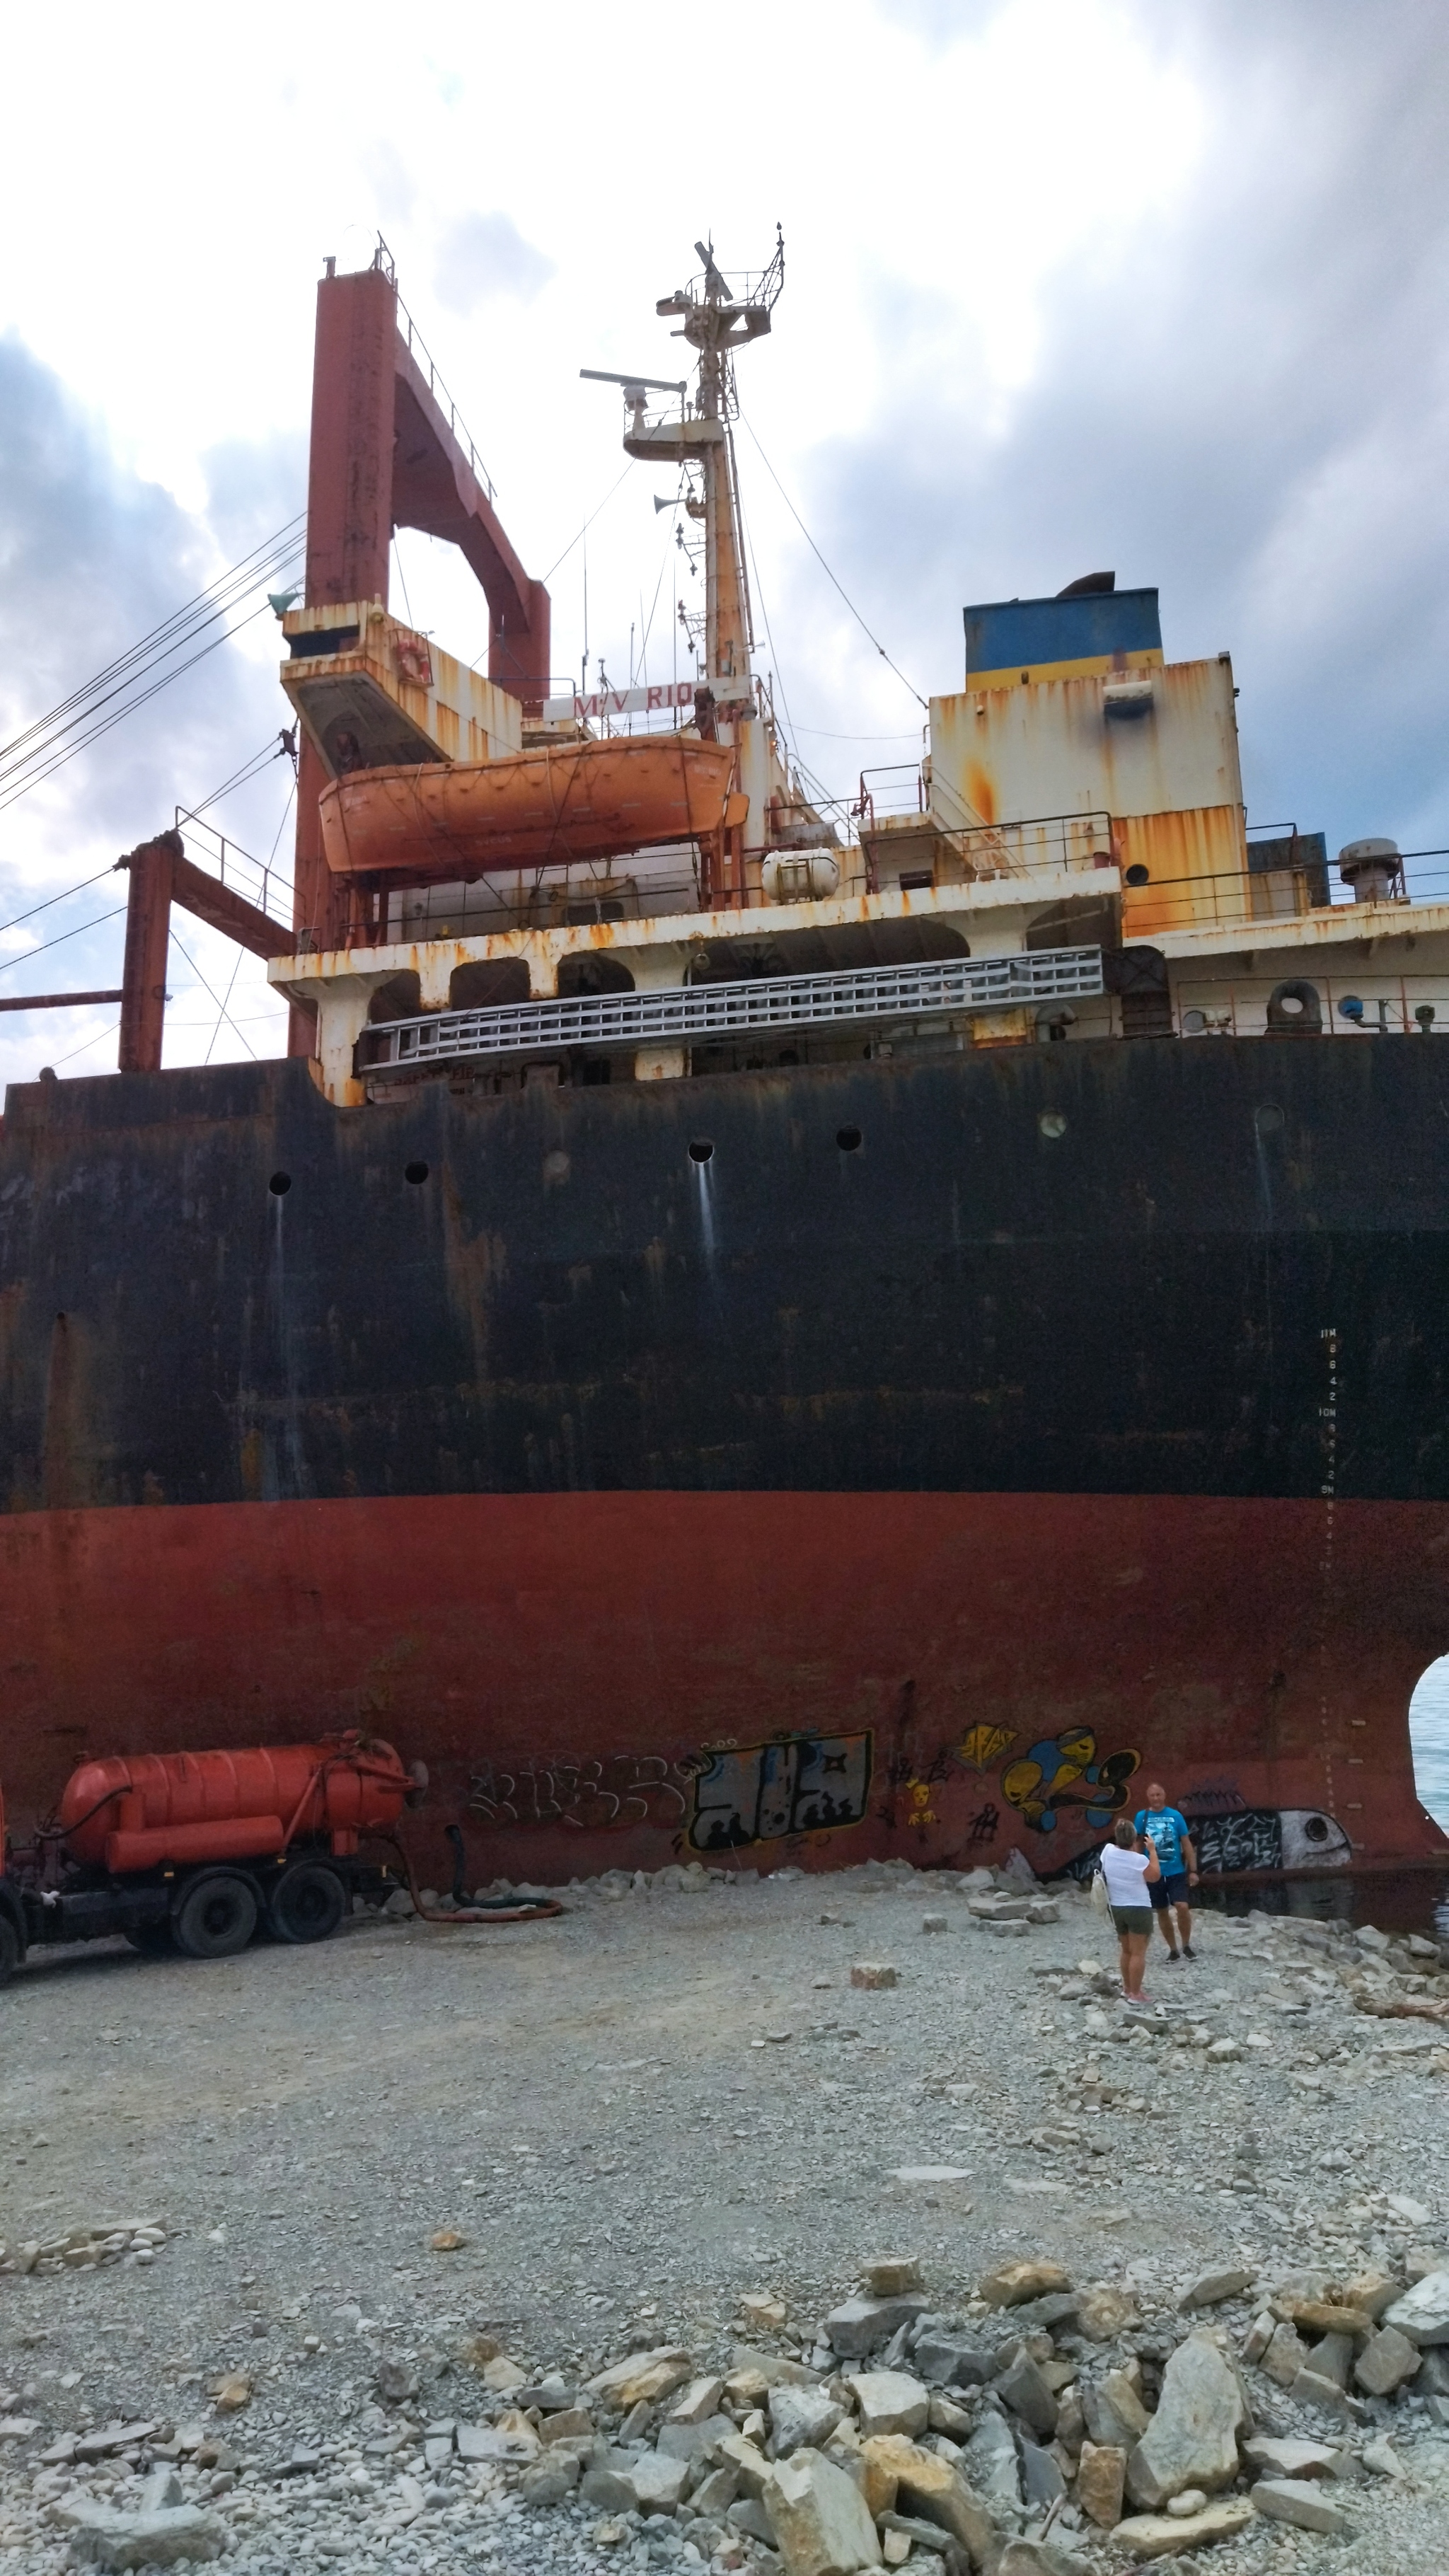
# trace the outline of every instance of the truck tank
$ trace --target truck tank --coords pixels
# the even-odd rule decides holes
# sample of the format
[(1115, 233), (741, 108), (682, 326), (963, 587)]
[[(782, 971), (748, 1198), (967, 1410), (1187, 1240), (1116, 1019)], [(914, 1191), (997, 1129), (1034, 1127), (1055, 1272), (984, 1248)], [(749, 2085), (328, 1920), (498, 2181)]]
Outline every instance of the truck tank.
[(74, 1861), (118, 1874), (171, 1865), (279, 1854), (298, 1837), (326, 1837), (334, 1855), (355, 1853), (362, 1834), (390, 1831), (418, 1784), (390, 1744), (337, 1737), (289, 1746), (112, 1757), (83, 1764), (69, 1777), (55, 1822)]

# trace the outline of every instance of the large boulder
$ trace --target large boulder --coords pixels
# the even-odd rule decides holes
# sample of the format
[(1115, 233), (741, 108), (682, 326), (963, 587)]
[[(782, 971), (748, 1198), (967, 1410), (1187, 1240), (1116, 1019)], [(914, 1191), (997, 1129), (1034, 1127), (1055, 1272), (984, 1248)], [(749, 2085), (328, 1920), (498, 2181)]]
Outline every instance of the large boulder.
[(1237, 2378), (1216, 2343), (1196, 2334), (1177, 2348), (1167, 2363), (1158, 2408), (1129, 2459), (1126, 2485), (1133, 2502), (1153, 2512), (1188, 2488), (1199, 2488), (1211, 2495), (1230, 2484), (1238, 2470), (1237, 2434), (1243, 2419), (1243, 2402)]
[(771, 2425), (771, 2447), (776, 2458), (788, 2457), (803, 2448), (819, 2448), (840, 2422), (843, 2408), (823, 2390), (778, 2385), (769, 2391), (768, 2406)]
[(70, 2534), (70, 2556), (84, 2565), (115, 2571), (169, 2567), (218, 2559), (230, 2546), (230, 2536), (213, 2511), (188, 2504), (150, 2512), (126, 2513), (94, 2510)]
[(891, 2369), (855, 2374), (848, 2382), (856, 2400), (861, 2436), (900, 2434), (913, 2436), (927, 2430), (930, 2394), (924, 2383), (911, 2374)]
[(850, 2359), (863, 2357), (891, 2338), (901, 2326), (925, 2312), (927, 2301), (922, 2295), (903, 2295), (886, 2298), (853, 2297), (840, 2304), (825, 2320), (826, 2337), (836, 2354)]
[(773, 2529), (787, 2576), (849, 2576), (880, 2565), (880, 2547), (875, 2525), (859, 2488), (846, 2473), (816, 2452), (806, 2449), (775, 2465), (765, 2483), (761, 2499)]
[(1195, 2514), (1182, 2518), (1153, 2514), (1130, 2517), (1118, 2523), (1112, 2538), (1116, 2546), (1139, 2562), (1186, 2553), (1210, 2543), (1238, 2538), (1254, 2524), (1255, 2508), (1246, 2496), (1217, 2499)]
[(1017, 2447), (1004, 2415), (989, 2407), (962, 2449), (962, 2466), (972, 2486), (989, 2502), (1005, 2505), (1014, 2510), (1021, 2508), (1023, 2496)]
[(695, 2375), (690, 2353), (678, 2347), (661, 2347), (633, 2354), (589, 2379), (588, 2392), (627, 2413), (638, 2402), (655, 2404), (690, 2383)]
[(986, 2505), (953, 2463), (903, 2436), (882, 2436), (869, 2439), (862, 2446), (865, 2459), (875, 2470), (895, 2479), (897, 2509), (942, 2528), (966, 2550), (976, 2568), (995, 2565), (1001, 2543)]
[(1070, 2276), (1060, 2265), (1047, 2260), (1021, 2260), (1000, 2265), (979, 2282), (979, 2296), (992, 2308), (1009, 2308), (1019, 2306), (1049, 2294), (1067, 2292), (1072, 2288)]
[(1439, 2269), (1424, 2276), (1383, 2312), (1383, 2324), (1398, 2330), (1420, 2349), (1449, 2342), (1449, 2269)]

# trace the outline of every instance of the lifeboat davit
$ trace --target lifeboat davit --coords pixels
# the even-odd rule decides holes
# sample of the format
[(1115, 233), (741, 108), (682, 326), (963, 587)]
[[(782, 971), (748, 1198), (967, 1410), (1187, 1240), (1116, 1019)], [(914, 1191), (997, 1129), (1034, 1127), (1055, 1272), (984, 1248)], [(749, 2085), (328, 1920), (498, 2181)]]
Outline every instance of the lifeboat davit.
[(321, 829), (328, 869), (341, 876), (457, 880), (495, 871), (602, 859), (634, 849), (712, 835), (737, 818), (731, 810), (732, 747), (675, 734), (548, 745), (482, 762), (391, 767), (343, 775), (320, 798)]

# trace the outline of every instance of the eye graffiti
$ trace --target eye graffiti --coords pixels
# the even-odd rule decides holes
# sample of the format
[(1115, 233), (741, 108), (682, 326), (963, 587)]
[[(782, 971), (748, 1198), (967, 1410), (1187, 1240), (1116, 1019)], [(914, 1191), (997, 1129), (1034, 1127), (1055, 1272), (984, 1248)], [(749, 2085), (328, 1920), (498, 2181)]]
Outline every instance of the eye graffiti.
[(856, 1825), (865, 1817), (872, 1770), (873, 1738), (867, 1733), (840, 1737), (798, 1736), (745, 1747), (721, 1747), (705, 1754), (695, 1786), (695, 1810), (687, 1839), (696, 1851), (724, 1850), (791, 1835)]
[(1080, 1727), (1040, 1741), (1001, 1772), (1000, 1793), (1035, 1831), (1049, 1835), (1067, 1814), (1080, 1813), (1088, 1826), (1105, 1826), (1126, 1803), (1126, 1784), (1140, 1766), (1141, 1754), (1128, 1748), (1098, 1760), (1095, 1732)]

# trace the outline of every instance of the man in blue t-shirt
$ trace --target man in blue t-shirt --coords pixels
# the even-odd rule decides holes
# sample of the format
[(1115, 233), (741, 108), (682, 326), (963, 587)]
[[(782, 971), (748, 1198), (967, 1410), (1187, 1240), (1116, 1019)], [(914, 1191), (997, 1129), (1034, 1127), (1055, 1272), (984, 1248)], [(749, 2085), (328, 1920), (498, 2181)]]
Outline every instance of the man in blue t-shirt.
[[(1160, 1866), (1160, 1877), (1149, 1889), (1150, 1900), (1168, 1949), (1169, 1964), (1178, 1962), (1180, 1955), (1194, 1961), (1190, 1888), (1198, 1883), (1197, 1859), (1185, 1817), (1167, 1803), (1163, 1785), (1153, 1782), (1146, 1791), (1147, 1805), (1135, 1818), (1139, 1849), (1155, 1848)], [(1177, 1933), (1182, 1938), (1179, 1952)]]

